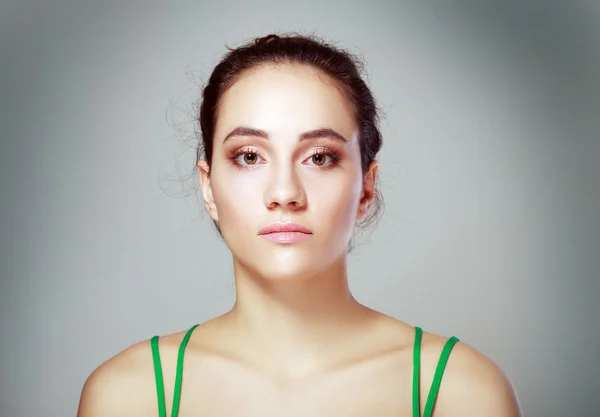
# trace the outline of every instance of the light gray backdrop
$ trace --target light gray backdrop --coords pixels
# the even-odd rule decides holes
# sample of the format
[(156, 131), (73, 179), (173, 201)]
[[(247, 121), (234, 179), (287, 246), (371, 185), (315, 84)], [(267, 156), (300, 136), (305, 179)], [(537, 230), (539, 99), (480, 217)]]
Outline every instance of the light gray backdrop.
[(282, 30), (314, 31), (367, 58), (371, 86), (387, 116), (382, 123), (385, 144), (379, 161), (386, 212), (376, 231), (351, 256), (351, 285), (359, 301), (432, 332), (459, 337), (499, 363), (515, 383), (526, 416), (555, 417), (600, 415), (598, 371), (600, 234), (599, 173), (599, 2), (572, 1), (471, 3), (310, 1), (77, 2), (4, 0), (0, 9), (1, 161), (0, 286), (0, 413), (1, 417), (75, 416), (82, 384), (94, 368), (129, 345), (157, 334), (180, 331), (224, 312), (232, 305), (234, 295), (229, 252), (215, 235), (196, 194), (179, 198), (194, 189), (193, 180), (178, 180), (193, 172), (193, 150), (183, 143), (192, 137), (191, 113), (201, 85), (227, 48), (255, 36)]

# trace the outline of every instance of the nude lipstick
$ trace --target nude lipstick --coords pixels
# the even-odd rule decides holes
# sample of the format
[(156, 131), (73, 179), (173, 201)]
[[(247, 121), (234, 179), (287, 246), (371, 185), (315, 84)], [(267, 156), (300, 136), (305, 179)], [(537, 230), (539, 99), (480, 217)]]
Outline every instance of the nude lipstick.
[(266, 239), (279, 243), (293, 243), (301, 241), (311, 236), (312, 232), (308, 229), (298, 224), (292, 223), (274, 223), (262, 229), (258, 234), (260, 236)]

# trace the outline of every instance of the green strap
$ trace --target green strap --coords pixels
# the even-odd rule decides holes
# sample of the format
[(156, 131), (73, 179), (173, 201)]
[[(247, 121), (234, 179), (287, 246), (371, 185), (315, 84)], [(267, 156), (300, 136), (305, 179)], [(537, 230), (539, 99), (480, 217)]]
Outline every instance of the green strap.
[(161, 365), (158, 347), (158, 340), (159, 336), (155, 336), (151, 338), (151, 343), (153, 358), (155, 374), (159, 412), (159, 417), (166, 417), (166, 411), (164, 391), (164, 385)]
[(172, 410), (171, 417), (177, 417), (178, 415), (181, 393), (182, 380), (183, 370), (183, 362), (185, 349), (193, 330), (199, 325), (197, 324), (190, 328), (184, 337), (180, 345), (178, 356), (176, 376)]
[[(431, 417), (445, 368), (451, 351), (453, 347), (459, 340), (456, 336), (452, 336), (445, 344), (436, 368), (432, 384), (427, 399), (424, 412), (423, 417)], [(416, 327), (414, 352), (413, 359), (413, 417), (420, 417), (419, 385), (420, 363), (420, 349), (422, 333), (422, 328)]]
[(435, 371), (434, 377), (430, 391), (426, 403), (423, 417), (431, 417), (431, 416), (441, 381), (447, 362), (450, 352), (455, 344), (460, 340), (453, 336), (446, 342), (442, 351), (441, 356)]
[[(159, 336), (154, 336), (151, 340), (156, 383), (159, 412), (159, 417), (166, 417), (166, 407), (162, 369), (158, 346), (158, 342)], [(198, 323), (188, 330), (181, 343), (179, 348), (174, 393), (171, 417), (177, 417), (180, 403), (182, 381), (183, 367), (183, 363), (185, 348), (193, 331), (198, 325)]]
[(413, 417), (420, 417), (420, 398), (419, 393), (420, 359), (420, 350), (422, 333), (422, 329), (419, 327), (415, 327), (415, 336), (413, 356)]

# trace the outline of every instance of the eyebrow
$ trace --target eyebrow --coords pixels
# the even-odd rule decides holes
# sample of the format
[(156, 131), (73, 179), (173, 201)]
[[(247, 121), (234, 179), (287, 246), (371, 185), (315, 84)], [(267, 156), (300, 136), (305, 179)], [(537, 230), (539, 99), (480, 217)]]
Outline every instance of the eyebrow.
[[(299, 142), (320, 138), (324, 138), (326, 137), (346, 144), (348, 141), (344, 136), (330, 128), (322, 128), (305, 132), (300, 135)], [(265, 131), (244, 126), (240, 126), (235, 128), (227, 134), (223, 141), (223, 143), (235, 136), (249, 136), (258, 137), (269, 140), (269, 134)]]

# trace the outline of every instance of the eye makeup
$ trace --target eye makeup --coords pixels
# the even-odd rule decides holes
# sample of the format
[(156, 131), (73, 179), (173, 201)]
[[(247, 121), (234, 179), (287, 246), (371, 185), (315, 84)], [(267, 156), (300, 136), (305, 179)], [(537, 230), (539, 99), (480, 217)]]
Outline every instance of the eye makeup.
[[(227, 155), (227, 159), (235, 168), (243, 171), (256, 169), (260, 166), (267, 162), (267, 158), (264, 157), (262, 153), (257, 147), (251, 146), (242, 146)], [(326, 146), (318, 146), (311, 149), (307, 155), (303, 158), (303, 164), (309, 165), (312, 169), (323, 170), (328, 170), (336, 167), (342, 159), (340, 153)]]

